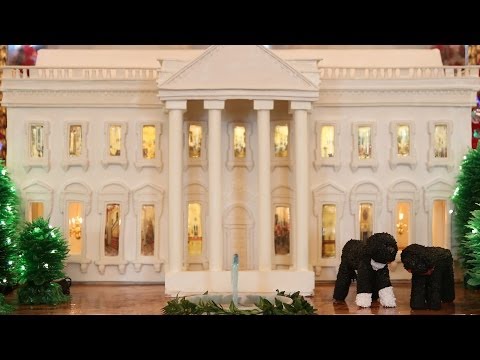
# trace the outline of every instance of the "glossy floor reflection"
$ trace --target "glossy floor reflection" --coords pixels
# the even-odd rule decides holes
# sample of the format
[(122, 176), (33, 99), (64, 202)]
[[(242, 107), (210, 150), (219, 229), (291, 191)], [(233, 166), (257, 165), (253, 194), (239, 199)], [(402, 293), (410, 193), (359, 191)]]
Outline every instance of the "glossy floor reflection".
[[(114, 315), (162, 315), (162, 309), (170, 298), (165, 296), (163, 285), (135, 285), (129, 284), (125, 285), (85, 284), (74, 282), (71, 288), (72, 302), (55, 306), (43, 305), (33, 306), (19, 305), (13, 314), (28, 315)], [(410, 282), (394, 282), (394, 292), (397, 299), (397, 308), (384, 308), (376, 301), (371, 308), (360, 308), (355, 305), (355, 298), (356, 284), (352, 284), (349, 294), (346, 299), (345, 303), (333, 304), (332, 298), (334, 283), (328, 283), (317, 283), (314, 296), (308, 298), (317, 310), (318, 315), (333, 315), (337, 314), (346, 315), (352, 314), (357, 315), (434, 315), (457, 314), (480, 314), (480, 290), (468, 290), (463, 288), (463, 284), (456, 284), (456, 301), (452, 304), (443, 304), (441, 310), (418, 310), (412, 311), (409, 306)], [(7, 300), (11, 303), (16, 303), (16, 293), (7, 295)]]

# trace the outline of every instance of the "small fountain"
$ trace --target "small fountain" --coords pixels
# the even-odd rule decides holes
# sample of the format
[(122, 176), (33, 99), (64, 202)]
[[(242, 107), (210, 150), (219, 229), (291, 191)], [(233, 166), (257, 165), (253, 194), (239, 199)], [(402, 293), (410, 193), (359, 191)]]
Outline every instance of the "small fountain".
[(233, 258), (231, 274), (232, 290), (233, 302), (236, 307), (238, 307), (238, 274), (239, 262), (239, 258), (238, 254), (234, 254)]
[(239, 296), (238, 291), (239, 263), (239, 255), (234, 253), (231, 269), (231, 277), (232, 293), (230, 294), (215, 293), (209, 294), (187, 296), (185, 299), (197, 305), (201, 302), (205, 303), (209, 301), (213, 301), (224, 309), (229, 309), (231, 302), (239, 310), (256, 310), (259, 308), (255, 305), (260, 302), (260, 298), (263, 298), (274, 304), (276, 299), (283, 303), (290, 304), (294, 301), (286, 296), (271, 294), (243, 294)]

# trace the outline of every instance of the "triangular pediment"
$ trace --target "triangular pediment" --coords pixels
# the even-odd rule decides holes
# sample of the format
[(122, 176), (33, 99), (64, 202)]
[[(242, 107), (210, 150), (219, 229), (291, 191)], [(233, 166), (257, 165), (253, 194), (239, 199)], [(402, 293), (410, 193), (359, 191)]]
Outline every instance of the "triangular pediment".
[(265, 47), (260, 45), (217, 45), (209, 48), (202, 54), (159, 85), (159, 95), (162, 100), (171, 98), (175, 93), (178, 97), (179, 93), (203, 95), (207, 94), (226, 95), (239, 94), (244, 97), (259, 94), (266, 98), (269, 93), (273, 96), (278, 95), (284, 98), (314, 100), (318, 97), (318, 87), (303, 75)]

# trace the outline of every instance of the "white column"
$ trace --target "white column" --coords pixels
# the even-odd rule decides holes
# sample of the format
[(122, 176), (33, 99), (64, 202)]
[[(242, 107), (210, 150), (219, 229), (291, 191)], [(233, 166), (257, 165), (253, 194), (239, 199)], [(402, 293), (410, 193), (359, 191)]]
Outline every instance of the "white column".
[(208, 170), (209, 188), (208, 192), (209, 196), (209, 215), (208, 219), (209, 239), (209, 271), (219, 271), (223, 270), (223, 238), (222, 215), (222, 165), (221, 136), (221, 121), (222, 109), (224, 109), (224, 101), (215, 101), (204, 101), (204, 108), (209, 110), (208, 115)]
[(168, 230), (168, 272), (178, 272), (182, 270), (183, 262), (183, 245), (184, 241), (183, 232), (183, 203), (182, 198), (183, 182), (182, 178), (183, 166), (183, 153), (182, 149), (183, 143), (183, 113), (186, 111), (187, 101), (166, 101), (166, 108), (169, 112), (169, 136), (168, 140), (169, 144), (168, 159), (168, 217), (169, 221)]
[(273, 247), (272, 226), (273, 226), (271, 212), (271, 171), (270, 158), (271, 154), (270, 143), (270, 112), (273, 108), (274, 102), (271, 100), (254, 100), (254, 108), (257, 112), (258, 146), (258, 227), (257, 235), (259, 258), (259, 271), (270, 271), (272, 266), (272, 251)]
[(290, 108), (293, 112), (294, 125), (295, 131), (295, 187), (296, 191), (295, 206), (296, 210), (295, 219), (296, 260), (296, 271), (308, 271), (309, 257), (309, 240), (308, 236), (309, 214), (309, 170), (308, 166), (309, 162), (308, 149), (308, 112), (311, 108), (311, 102), (297, 102), (291, 101)]

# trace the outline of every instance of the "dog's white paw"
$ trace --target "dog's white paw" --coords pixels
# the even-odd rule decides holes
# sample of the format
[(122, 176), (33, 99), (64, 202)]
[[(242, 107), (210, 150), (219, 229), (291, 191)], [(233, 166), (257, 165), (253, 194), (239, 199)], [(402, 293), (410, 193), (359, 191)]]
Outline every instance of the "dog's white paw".
[(387, 307), (396, 307), (396, 300), (395, 296), (393, 292), (393, 287), (391, 286), (379, 290), (379, 300), (382, 306)]
[(360, 293), (356, 295), (356, 301), (355, 301), (357, 305), (358, 306), (366, 308), (370, 307), (372, 302), (372, 293)]

